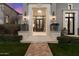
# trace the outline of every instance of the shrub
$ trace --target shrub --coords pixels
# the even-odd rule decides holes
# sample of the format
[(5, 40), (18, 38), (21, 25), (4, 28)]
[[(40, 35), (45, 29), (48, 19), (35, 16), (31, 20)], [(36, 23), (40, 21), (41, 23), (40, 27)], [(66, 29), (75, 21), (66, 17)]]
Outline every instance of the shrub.
[(18, 31), (20, 30), (20, 25), (16, 24), (2, 24), (4, 25), (0, 25), (0, 35), (6, 34), (13, 35), (18, 35)]
[(5, 36), (0, 36), (0, 42), (20, 42), (21, 39), (22, 41), (22, 36), (16, 36), (18, 35), (14, 36), (8, 35), (3, 35)]
[(72, 44), (74, 44), (72, 43), (79, 44), (79, 37), (74, 37), (64, 36), (60, 36), (62, 37), (57, 37), (57, 39), (59, 43), (64, 43), (62, 44), (68, 43)]

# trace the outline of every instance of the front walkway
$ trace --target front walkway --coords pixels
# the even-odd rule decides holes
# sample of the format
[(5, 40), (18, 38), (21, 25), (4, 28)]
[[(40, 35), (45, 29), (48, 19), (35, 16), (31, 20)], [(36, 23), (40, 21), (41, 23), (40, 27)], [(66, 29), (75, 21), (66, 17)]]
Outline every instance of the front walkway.
[(31, 43), (31, 44), (28, 49), (25, 55), (30, 56), (52, 56), (52, 54), (49, 47), (47, 43)]
[(50, 34), (48, 35), (44, 32), (38, 32), (40, 33), (36, 32), (32, 34), (34, 35), (30, 35), (30, 32), (24, 31), (25, 32), (21, 31), (23, 32), (18, 32), (20, 33), (18, 34), (23, 36), (23, 40), (22, 38), (21, 43), (31, 43), (31, 44), (28, 49), (25, 55), (30, 56), (52, 56), (52, 54), (49, 47), (47, 43), (58, 43), (57, 38), (59, 35), (60, 37), (60, 33), (56, 32), (50, 32)]

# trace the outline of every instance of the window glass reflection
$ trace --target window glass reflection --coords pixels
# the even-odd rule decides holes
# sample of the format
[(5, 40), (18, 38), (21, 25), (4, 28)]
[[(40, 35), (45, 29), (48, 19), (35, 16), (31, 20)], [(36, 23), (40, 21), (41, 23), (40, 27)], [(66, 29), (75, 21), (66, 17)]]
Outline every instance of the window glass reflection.
[(71, 12), (70, 17), (73, 17), (73, 14)]
[(65, 17), (68, 17), (68, 14), (66, 12)]

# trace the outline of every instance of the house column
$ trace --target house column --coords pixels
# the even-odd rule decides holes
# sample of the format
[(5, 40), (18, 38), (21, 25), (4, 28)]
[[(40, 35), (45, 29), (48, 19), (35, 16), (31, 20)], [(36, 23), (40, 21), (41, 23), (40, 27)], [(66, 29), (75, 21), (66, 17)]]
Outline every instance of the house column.
[(75, 11), (75, 35), (78, 36), (78, 11)]

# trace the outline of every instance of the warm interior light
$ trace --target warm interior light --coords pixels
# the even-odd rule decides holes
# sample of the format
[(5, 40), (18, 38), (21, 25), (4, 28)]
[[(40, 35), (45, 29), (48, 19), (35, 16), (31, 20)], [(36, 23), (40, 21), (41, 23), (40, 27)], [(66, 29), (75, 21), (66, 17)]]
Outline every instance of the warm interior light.
[(40, 10), (37, 11), (38, 13), (42, 13), (42, 11)]
[(33, 24), (33, 28), (35, 25), (36, 24)]

